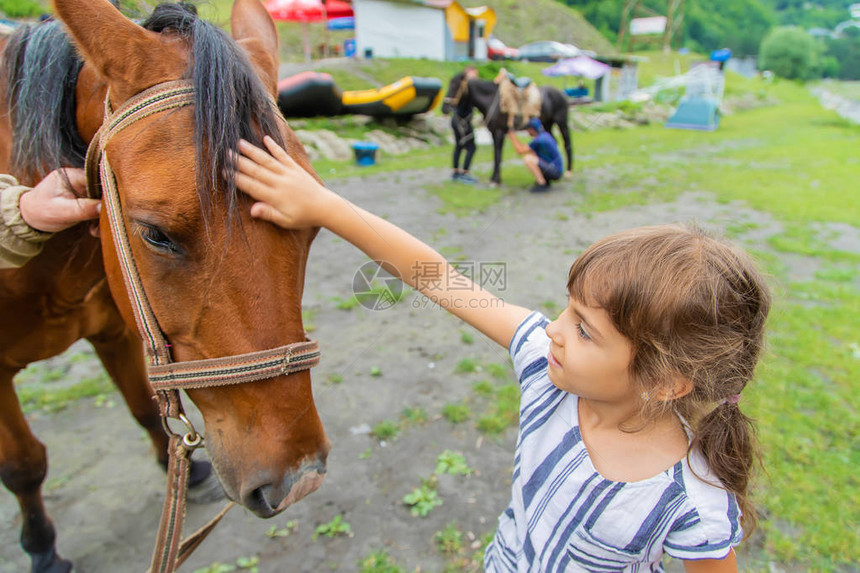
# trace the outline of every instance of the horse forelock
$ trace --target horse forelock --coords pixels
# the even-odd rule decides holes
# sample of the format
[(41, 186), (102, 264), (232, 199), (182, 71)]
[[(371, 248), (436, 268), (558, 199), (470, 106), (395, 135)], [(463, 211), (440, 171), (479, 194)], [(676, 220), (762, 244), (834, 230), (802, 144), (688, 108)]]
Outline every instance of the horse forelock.
[(206, 218), (210, 217), (215, 190), (223, 189), (230, 220), (235, 214), (238, 206), (237, 193), (230, 154), (236, 149), (240, 138), (261, 146), (264, 133), (272, 136), (279, 144), (284, 145), (274, 102), (256, 73), (248, 57), (232, 38), (211, 23), (197, 17), (192, 5), (165, 3), (157, 7), (153, 14), (143, 25), (148, 29), (160, 32), (171, 31), (189, 39), (192, 53), (187, 78), (193, 83), (195, 91), (194, 122), (195, 126), (194, 140), (197, 162), (197, 192)]
[(67, 166), (82, 167), (86, 153), (86, 144), (80, 136), (76, 123), (76, 83), (82, 63), (62, 25), (55, 21), (48, 21), (34, 26), (22, 25), (10, 37), (3, 55), (3, 74), (7, 82), (7, 99), (13, 135), (11, 165), (12, 172), (24, 182), (31, 183), (51, 170)]

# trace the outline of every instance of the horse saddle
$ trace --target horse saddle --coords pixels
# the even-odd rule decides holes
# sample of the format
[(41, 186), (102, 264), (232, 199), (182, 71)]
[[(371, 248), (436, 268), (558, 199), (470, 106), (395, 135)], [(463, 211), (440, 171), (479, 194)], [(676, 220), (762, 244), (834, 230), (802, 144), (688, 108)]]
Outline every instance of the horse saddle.
[(502, 113), (512, 116), (522, 116), (524, 124), (530, 117), (540, 117), (541, 99), (538, 87), (530, 78), (524, 77), (517, 78), (502, 68), (494, 81), (499, 87), (499, 108)]
[(511, 76), (511, 80), (518, 89), (523, 90), (529, 87), (532, 83), (531, 78), (527, 77), (519, 77)]

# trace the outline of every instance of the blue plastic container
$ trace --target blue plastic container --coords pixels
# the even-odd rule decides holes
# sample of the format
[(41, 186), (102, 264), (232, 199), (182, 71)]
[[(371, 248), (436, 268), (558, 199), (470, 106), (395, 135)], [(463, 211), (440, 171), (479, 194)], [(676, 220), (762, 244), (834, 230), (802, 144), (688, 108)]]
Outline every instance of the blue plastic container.
[(357, 142), (353, 144), (356, 162), (359, 166), (368, 166), (375, 165), (376, 161), (376, 153), (379, 147), (378, 144), (370, 142)]
[(355, 38), (349, 38), (344, 41), (344, 53), (345, 57), (355, 57), (356, 53), (356, 42)]
[(584, 97), (588, 96), (589, 92), (588, 88), (584, 87), (577, 87), (575, 88), (568, 88), (564, 89), (565, 94), (569, 97), (574, 98)]

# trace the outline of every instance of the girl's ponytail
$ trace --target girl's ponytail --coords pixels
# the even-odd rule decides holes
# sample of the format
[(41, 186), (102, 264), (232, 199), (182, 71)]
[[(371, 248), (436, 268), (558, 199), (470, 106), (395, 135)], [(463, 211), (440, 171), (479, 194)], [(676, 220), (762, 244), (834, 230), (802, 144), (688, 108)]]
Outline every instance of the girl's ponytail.
[(742, 412), (737, 401), (737, 394), (723, 400), (696, 424), (694, 432), (695, 438), (690, 447), (698, 449), (707, 461), (709, 468), (727, 490), (735, 494), (742, 513), (742, 524), (747, 538), (755, 528), (757, 521), (756, 513), (748, 492), (749, 485), (760, 462), (760, 455), (754, 422)]

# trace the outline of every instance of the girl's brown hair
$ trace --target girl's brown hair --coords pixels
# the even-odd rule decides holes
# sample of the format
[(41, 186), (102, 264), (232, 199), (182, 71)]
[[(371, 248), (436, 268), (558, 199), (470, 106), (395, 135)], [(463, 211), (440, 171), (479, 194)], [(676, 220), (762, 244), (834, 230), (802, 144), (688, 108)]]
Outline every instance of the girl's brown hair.
[(642, 414), (647, 421), (673, 407), (688, 424), (693, 436), (690, 447), (699, 449), (724, 487), (736, 495), (747, 535), (755, 528), (756, 516), (748, 492), (755, 464), (760, 460), (753, 421), (741, 412), (736, 398), (751, 380), (763, 346), (764, 327), (771, 300), (765, 280), (748, 254), (708, 235), (697, 227), (666, 226), (637, 228), (612, 235), (590, 246), (572, 265), (567, 286), (571, 296), (587, 305), (605, 309), (618, 331), (630, 340), (634, 351), (630, 368), (633, 379), (648, 396), (656, 396), (678, 374), (693, 383), (692, 392), (677, 399), (644, 401)]

